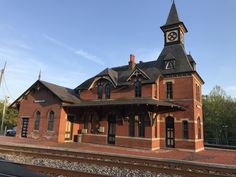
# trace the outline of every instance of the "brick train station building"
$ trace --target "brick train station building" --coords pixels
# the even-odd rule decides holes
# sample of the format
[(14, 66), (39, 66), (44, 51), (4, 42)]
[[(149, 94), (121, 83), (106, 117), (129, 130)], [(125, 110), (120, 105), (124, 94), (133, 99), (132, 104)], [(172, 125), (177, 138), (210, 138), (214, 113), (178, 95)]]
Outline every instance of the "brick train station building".
[(17, 99), (11, 106), (16, 107), (19, 111), (17, 126), (17, 137), (22, 138), (44, 139), (59, 142), (72, 142), (78, 138), (85, 143), (108, 144), (125, 147), (149, 149), (155, 150), (161, 148), (175, 148), (196, 151), (204, 150), (203, 137), (202, 102), (201, 93), (203, 81), (196, 70), (196, 65), (195, 61), (191, 55), (186, 53), (184, 45), (184, 36), (187, 31), (185, 24), (179, 18), (175, 4), (173, 2), (166, 24), (160, 27), (164, 34), (164, 48), (156, 60), (148, 62), (140, 62), (136, 63), (134, 55), (130, 55), (130, 59), (127, 65), (110, 68), (105, 69), (98, 74), (84, 82), (74, 89), (70, 89), (40, 80), (38, 80)]

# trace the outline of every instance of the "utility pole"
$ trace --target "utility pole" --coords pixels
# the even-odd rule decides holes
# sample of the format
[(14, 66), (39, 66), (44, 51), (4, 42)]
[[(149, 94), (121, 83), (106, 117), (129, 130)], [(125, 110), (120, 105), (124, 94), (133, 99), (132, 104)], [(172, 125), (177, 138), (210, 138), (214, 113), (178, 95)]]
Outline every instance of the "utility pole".
[(6, 66), (6, 62), (5, 61), (4, 67), (1, 71), (0, 76), (0, 87), (1, 85), (2, 80), (5, 70)]
[[(2, 136), (4, 133), (4, 128), (3, 130), (4, 122), (5, 114), (7, 101), (8, 97), (6, 95), (4, 101), (3, 106), (3, 110), (1, 124), (1, 131), (0, 129)], [(6, 62), (5, 61), (4, 68), (1, 70), (0, 75), (0, 85), (1, 87), (2, 80), (5, 70), (6, 66)]]
[(4, 100), (3, 107), (2, 118), (1, 123), (1, 132), (3, 136), (4, 134), (4, 122), (6, 109), (6, 105), (9, 97), (7, 96), (6, 95)]

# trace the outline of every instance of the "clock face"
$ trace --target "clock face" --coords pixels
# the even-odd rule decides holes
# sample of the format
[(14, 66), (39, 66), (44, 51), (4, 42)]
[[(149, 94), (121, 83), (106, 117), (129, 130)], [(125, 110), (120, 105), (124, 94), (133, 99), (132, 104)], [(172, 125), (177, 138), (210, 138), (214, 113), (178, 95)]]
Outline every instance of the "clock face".
[(166, 41), (169, 42), (174, 42), (178, 40), (178, 31), (176, 30), (172, 31), (170, 31), (166, 33)]
[(168, 34), (168, 40), (173, 41), (175, 41), (177, 37), (177, 33), (176, 32), (172, 32)]

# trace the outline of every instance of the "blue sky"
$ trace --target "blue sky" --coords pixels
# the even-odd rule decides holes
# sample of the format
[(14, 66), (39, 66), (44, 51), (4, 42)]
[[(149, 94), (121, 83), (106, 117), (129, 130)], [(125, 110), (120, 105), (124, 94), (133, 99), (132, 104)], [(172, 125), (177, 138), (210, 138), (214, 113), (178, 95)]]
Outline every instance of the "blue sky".
[[(131, 53), (135, 54), (137, 62), (141, 60), (146, 61), (155, 60), (158, 56), (163, 47), (163, 34), (160, 28), (166, 21), (171, 5), (171, 0), (88, 0), (9, 0), (0, 0), (0, 67), (2, 68), (6, 60), (7, 66), (5, 76), (6, 83), (0, 89), (0, 97), (7, 95), (11, 97), (10, 102), (15, 99), (37, 80), (39, 71), (42, 70), (42, 79), (60, 85), (74, 88), (88, 78), (93, 76), (105, 68), (114, 66), (127, 64)], [(236, 13), (235, 9), (236, 5), (236, 0), (193, 0), (189, 1), (183, 0), (176, 0), (176, 4), (181, 19), (185, 24), (189, 31), (185, 36), (186, 51), (191, 52), (197, 63), (197, 69), (199, 73), (205, 81), (202, 93), (207, 94), (216, 85), (222, 86), (230, 96), (236, 97), (236, 68), (236, 44), (235, 46), (236, 36), (235, 32), (236, 26)]]

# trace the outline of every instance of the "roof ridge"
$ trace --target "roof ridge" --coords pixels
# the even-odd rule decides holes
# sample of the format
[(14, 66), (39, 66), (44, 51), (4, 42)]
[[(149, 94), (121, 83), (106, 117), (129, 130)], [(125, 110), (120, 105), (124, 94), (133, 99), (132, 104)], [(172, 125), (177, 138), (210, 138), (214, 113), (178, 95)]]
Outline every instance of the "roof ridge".
[(74, 89), (63, 86), (59, 85), (49, 82), (43, 80), (39, 80), (37, 80), (43, 84), (44, 84), (44, 83), (53, 85), (59, 87), (67, 89), (74, 90)]

